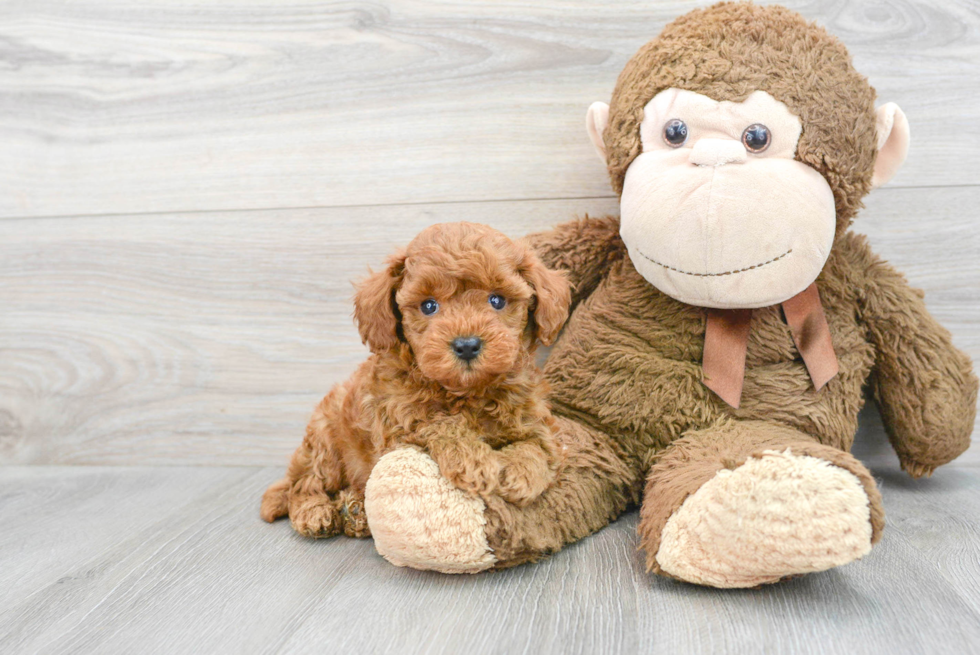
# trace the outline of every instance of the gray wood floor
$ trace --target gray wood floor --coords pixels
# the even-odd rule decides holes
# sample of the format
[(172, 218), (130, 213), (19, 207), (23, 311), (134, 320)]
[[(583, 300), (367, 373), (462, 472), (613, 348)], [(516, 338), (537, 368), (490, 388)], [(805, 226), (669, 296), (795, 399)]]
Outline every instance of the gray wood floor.
[[(593, 100), (607, 99), (624, 61), (671, 18), (702, 2), (565, 2), (237, 0), (222, 3), (115, 0), (16, 0), (0, 4), (0, 518), (0, 652), (310, 652), (531, 653), (660, 652), (813, 653), (980, 652), (980, 445), (928, 480), (913, 482), (900, 473), (873, 406), (863, 413), (855, 451), (882, 484), (888, 521), (883, 542), (859, 563), (760, 590), (724, 592), (675, 583), (643, 574), (632, 514), (545, 562), (497, 574), (451, 577), (393, 568), (376, 555), (370, 541), (300, 539), (283, 522), (269, 527), (257, 518), (258, 495), (281, 472), (314, 403), (366, 355), (350, 319), (350, 282), (430, 223), (462, 219), (487, 223), (518, 236), (576, 216), (617, 212), (606, 176), (584, 133), (584, 111)], [(884, 101), (897, 101), (909, 116), (913, 140), (909, 162), (890, 185), (870, 195), (855, 227), (926, 292), (927, 304), (976, 362), (980, 350), (980, 2), (796, 0), (785, 3), (840, 35)]]
[(284, 521), (269, 527), (258, 518), (255, 501), (265, 485), (282, 474), (279, 467), (27, 467), (4, 467), (0, 508), (6, 520), (0, 543), (4, 565), (0, 571), (0, 652), (197, 653), (288, 652), (525, 653), (823, 653), (975, 652), (980, 640), (980, 479), (975, 469), (948, 470), (926, 482), (911, 482), (893, 466), (874, 470), (882, 485), (889, 524), (883, 542), (863, 560), (835, 570), (756, 590), (721, 592), (645, 575), (637, 545), (635, 512), (546, 561), (495, 574), (451, 576), (394, 568), (377, 555), (369, 540), (336, 539), (316, 541), (299, 538)]

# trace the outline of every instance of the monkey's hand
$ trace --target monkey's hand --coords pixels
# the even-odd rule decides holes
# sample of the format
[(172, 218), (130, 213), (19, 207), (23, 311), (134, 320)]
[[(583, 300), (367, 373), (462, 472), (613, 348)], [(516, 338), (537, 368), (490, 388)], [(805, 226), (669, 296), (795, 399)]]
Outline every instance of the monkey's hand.
[(626, 255), (626, 248), (619, 234), (619, 218), (614, 216), (595, 218), (587, 217), (564, 223), (548, 231), (529, 235), (526, 240), (547, 268), (564, 271), (572, 289), (572, 308), (587, 297), (597, 286), (614, 261)]
[(937, 467), (952, 460), (968, 448), (975, 418), (978, 383), (970, 358), (953, 345), (950, 333), (931, 316), (925, 306), (922, 292), (910, 287), (902, 275), (868, 251), (871, 260), (867, 266), (868, 278), (863, 313), (876, 353), (873, 375), (873, 387), (890, 440), (899, 457), (903, 469), (915, 478), (931, 475)]
[(546, 437), (535, 437), (506, 446), (498, 452), (499, 468), (499, 494), (504, 500), (519, 506), (524, 506), (535, 500), (556, 481), (560, 458), (560, 447), (552, 436)]

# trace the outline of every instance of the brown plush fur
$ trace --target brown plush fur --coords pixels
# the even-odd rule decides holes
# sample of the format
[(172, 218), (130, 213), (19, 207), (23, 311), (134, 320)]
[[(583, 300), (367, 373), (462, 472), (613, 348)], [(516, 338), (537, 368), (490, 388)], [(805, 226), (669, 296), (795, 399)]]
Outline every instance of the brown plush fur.
[(797, 147), (796, 159), (821, 173), (833, 189), (837, 208), (839, 236), (850, 225), (870, 187), (876, 151), (874, 102), (875, 91), (853, 67), (849, 53), (840, 41), (793, 11), (779, 6), (760, 7), (749, 3), (721, 3), (709, 8), (692, 11), (667, 25), (658, 38), (643, 46), (621, 72), (610, 103), (609, 121), (603, 137), (607, 150), (608, 168), (614, 189), (620, 194), (627, 167), (641, 151), (639, 129), (645, 105), (661, 90), (672, 87), (697, 92), (718, 101), (742, 101), (755, 90), (763, 90), (785, 104), (805, 126)]
[(795, 430), (773, 422), (723, 419), (705, 429), (688, 431), (684, 437), (671, 443), (671, 447), (658, 452), (650, 471), (641, 515), (640, 536), (648, 555), (647, 563), (654, 572), (663, 573), (653, 556), (659, 551), (662, 530), (673, 513), (678, 510), (686, 498), (723, 469), (734, 470), (753, 457), (761, 457), (768, 451), (790, 449), (793, 454), (820, 458), (852, 473), (861, 483), (870, 501), (870, 514), (873, 544), (878, 542), (884, 527), (884, 517), (880, 494), (870, 473), (847, 452), (818, 442)]
[[(363, 503), (366, 480), (379, 457), (398, 445), (410, 444), (426, 449), (455, 487), (520, 505), (529, 503), (555, 480), (562, 456), (555, 440), (556, 425), (545, 399), (548, 386), (532, 358), (538, 341), (550, 344), (565, 321), (570, 300), (569, 286), (561, 274), (546, 269), (529, 248), (486, 226), (463, 223), (435, 225), (419, 234), (404, 251), (391, 257), (386, 268), (363, 281), (355, 298), (355, 317), (362, 337), (374, 353), (348, 380), (332, 389), (315, 410), (303, 442), (292, 458), (286, 478), (270, 486), (262, 500), (261, 517), (269, 522), (288, 514), (295, 529), (305, 536), (320, 537), (343, 533), (360, 537), (369, 534)], [(478, 357), (467, 363), (455, 355), (450, 344), (457, 336), (482, 338), (483, 345)], [(424, 316), (419, 305), (429, 298), (439, 302), (438, 312)], [(505, 297), (506, 306), (495, 310), (487, 301), (491, 292)]]
[(733, 410), (701, 383), (706, 310), (679, 302), (659, 292), (636, 272), (619, 237), (619, 220), (613, 217), (575, 221), (529, 239), (546, 265), (567, 272), (573, 288), (573, 313), (544, 370), (552, 388), (552, 402), (568, 464), (555, 483), (530, 505), (519, 507), (490, 498), (487, 502), (488, 538), (500, 568), (535, 559), (602, 527), (644, 492), (640, 533), (651, 570), (660, 571), (655, 559), (664, 523), (683, 500), (722, 467), (734, 467), (768, 448), (821, 458), (856, 475), (869, 499), (873, 541), (879, 538), (883, 524), (881, 501), (869, 472), (849, 455), (866, 382), (870, 382), (902, 467), (915, 477), (927, 475), (968, 448), (975, 415), (977, 384), (970, 359), (952, 345), (950, 335), (928, 313), (921, 297), (894, 269), (871, 253), (864, 237), (846, 231), (869, 188), (875, 157), (874, 91), (852, 67), (845, 48), (823, 30), (784, 8), (725, 3), (681, 17), (636, 55), (619, 78), (604, 139), (614, 188), (621, 192), (624, 172), (640, 149), (639, 128), (644, 106), (658, 91), (673, 86), (698, 92), (719, 100), (740, 100), (759, 88), (788, 105), (804, 124), (796, 158), (819, 171), (832, 187), (837, 205), (838, 231), (834, 248), (817, 282), (841, 370), (820, 392), (815, 391), (778, 306), (753, 311), (741, 407)]

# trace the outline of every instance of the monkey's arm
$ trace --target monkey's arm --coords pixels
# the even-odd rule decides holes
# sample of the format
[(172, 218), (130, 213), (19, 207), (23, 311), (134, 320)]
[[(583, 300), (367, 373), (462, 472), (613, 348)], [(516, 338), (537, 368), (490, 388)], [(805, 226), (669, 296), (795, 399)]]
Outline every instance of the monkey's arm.
[(619, 235), (619, 218), (612, 216), (597, 218), (587, 217), (564, 223), (548, 231), (532, 234), (527, 237), (528, 242), (547, 267), (557, 270), (565, 271), (572, 288), (572, 304), (573, 308), (594, 290), (612, 263), (626, 255), (626, 248)]
[(950, 333), (931, 316), (925, 306), (922, 292), (909, 286), (904, 277), (891, 266), (867, 250), (867, 275), (863, 308), (863, 315), (876, 351), (872, 385), (889, 438), (899, 457), (903, 469), (916, 478), (931, 475), (935, 468), (952, 460), (968, 448), (975, 418), (978, 382), (969, 357), (953, 345)]

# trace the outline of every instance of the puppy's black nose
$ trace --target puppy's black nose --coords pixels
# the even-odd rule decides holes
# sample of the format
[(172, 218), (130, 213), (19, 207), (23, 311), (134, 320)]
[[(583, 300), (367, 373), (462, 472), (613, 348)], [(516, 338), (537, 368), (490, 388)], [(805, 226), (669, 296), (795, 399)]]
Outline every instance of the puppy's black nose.
[(482, 340), (476, 337), (457, 337), (452, 342), (452, 347), (453, 351), (458, 358), (464, 361), (470, 361), (478, 356), (482, 347)]

